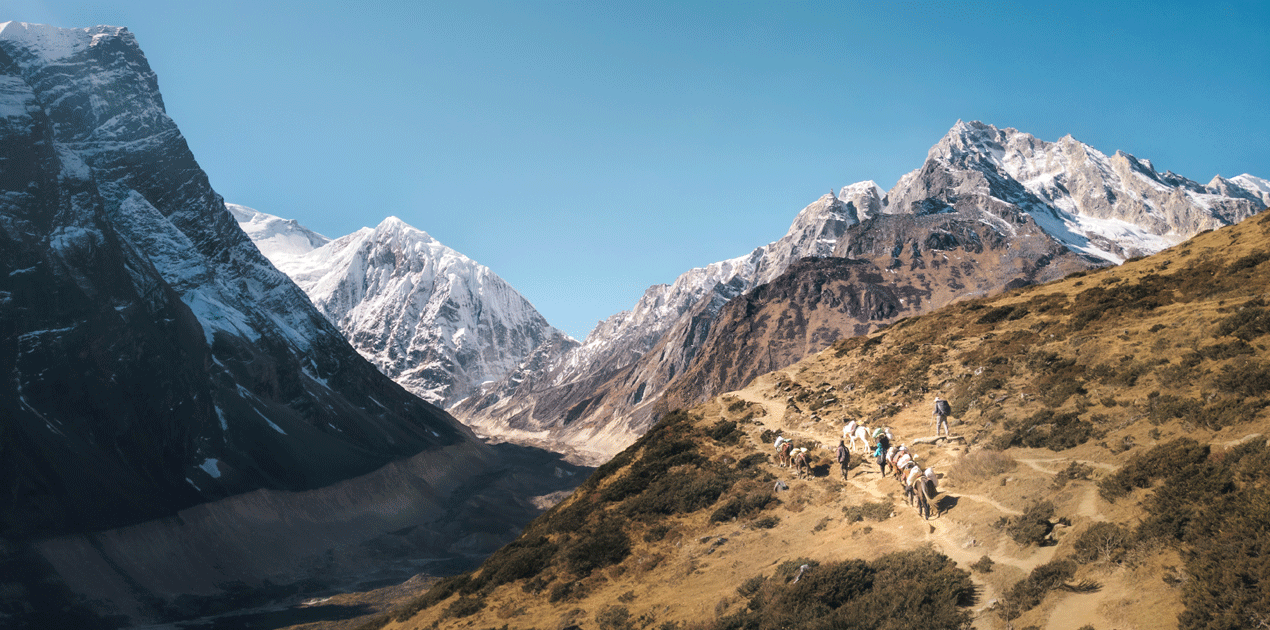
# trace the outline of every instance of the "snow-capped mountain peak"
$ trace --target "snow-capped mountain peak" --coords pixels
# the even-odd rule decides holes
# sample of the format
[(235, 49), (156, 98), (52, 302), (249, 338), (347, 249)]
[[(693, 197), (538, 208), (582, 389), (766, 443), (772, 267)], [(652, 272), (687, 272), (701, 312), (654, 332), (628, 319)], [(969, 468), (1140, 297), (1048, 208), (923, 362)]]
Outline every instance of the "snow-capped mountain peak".
[(549, 325), (531, 304), (492, 271), (394, 216), (386, 217), (375, 228), (364, 228), (340, 238), (319, 243), (320, 237), (296, 223), (236, 205), (230, 208), (265, 255), (304, 290), (318, 309), (343, 332), (356, 349), (385, 373), (423, 399), (446, 406), (470, 394), (481, 382), (502, 378), (543, 343), (554, 338), (565, 345), (573, 341)]
[(292, 220), (282, 219), (241, 205), (226, 203), (226, 207), (244, 231), (267, 258), (277, 266), (281, 261), (294, 259), (328, 243), (331, 239), (310, 230)]
[(958, 121), (928, 153), (927, 165), (904, 176), (888, 196), (888, 212), (921, 212), (920, 208), (949, 207), (974, 197), (993, 199), (1026, 214), (1073, 250), (1116, 263), (1132, 256), (1155, 252), (1181, 241), (1199, 231), (1235, 223), (1265, 207), (1269, 195), (1257, 189), (1257, 178), (1218, 180), (1206, 187), (1172, 173), (1159, 174), (1151, 162), (1120, 150), (1109, 156), (1067, 135), (1056, 142), (1047, 142), (1012, 128), (1001, 129), (976, 121)]

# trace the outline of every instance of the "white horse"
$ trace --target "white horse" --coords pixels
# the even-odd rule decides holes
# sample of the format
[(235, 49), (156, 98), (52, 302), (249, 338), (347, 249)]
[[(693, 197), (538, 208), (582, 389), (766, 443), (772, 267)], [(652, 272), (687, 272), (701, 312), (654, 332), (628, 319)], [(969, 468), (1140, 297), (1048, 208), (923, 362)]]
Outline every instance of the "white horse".
[(863, 444), (864, 452), (868, 453), (872, 446), (869, 439), (869, 428), (863, 425), (858, 425), (854, 429), (854, 431), (847, 435), (844, 429), (844, 435), (851, 440), (849, 446), (852, 453), (856, 452), (856, 441), (858, 440)]

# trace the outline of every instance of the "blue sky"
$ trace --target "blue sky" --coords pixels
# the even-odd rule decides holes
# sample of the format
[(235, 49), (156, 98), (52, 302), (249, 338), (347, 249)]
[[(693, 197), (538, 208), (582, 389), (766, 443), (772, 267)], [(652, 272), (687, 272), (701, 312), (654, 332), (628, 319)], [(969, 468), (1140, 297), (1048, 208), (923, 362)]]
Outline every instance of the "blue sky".
[(497, 272), (530, 299), (551, 323), (580, 339), (600, 320), (632, 306), (649, 285), (670, 282), (685, 270), (740, 255), (782, 236), (799, 209), (831, 190), (870, 178), (886, 189), (921, 164), (927, 151), (959, 118), (1021, 129), (1051, 142), (1068, 133), (1106, 153), (1122, 150), (1203, 183), (1216, 174), (1270, 176), (1270, 2), (1076, 2), (1035, 4), (938, 2), (435, 2), (145, 1), (7, 0), (0, 18), (70, 27), (110, 24), (131, 28), (157, 74), (166, 105), (216, 189), (228, 200), (291, 219), (334, 238), (395, 215)]

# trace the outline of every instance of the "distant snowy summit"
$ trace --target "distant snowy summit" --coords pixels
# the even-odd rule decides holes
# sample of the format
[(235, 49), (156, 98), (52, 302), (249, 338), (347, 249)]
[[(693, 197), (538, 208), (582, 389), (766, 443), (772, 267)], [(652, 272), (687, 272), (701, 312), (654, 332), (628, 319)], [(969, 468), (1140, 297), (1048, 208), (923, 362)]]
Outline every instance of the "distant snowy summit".
[(984, 123), (959, 121), (929, 152), (924, 166), (903, 176), (887, 195), (881, 212), (923, 214), (974, 204), (981, 208), (1008, 207), (1025, 213), (1045, 231), (1071, 249), (1116, 264), (1128, 258), (1157, 252), (1204, 230), (1234, 224), (1270, 205), (1270, 181), (1246, 174), (1228, 179), (1216, 176), (1206, 186), (1171, 172), (1158, 173), (1150, 161), (1118, 151), (1110, 157), (1068, 135), (1052, 143), (1012, 128), (999, 129)]
[[(1128, 258), (1157, 252), (1205, 230), (1235, 223), (1264, 209), (1270, 201), (1270, 182), (1247, 174), (1203, 185), (1169, 172), (1157, 173), (1151, 163), (1119, 151), (1110, 157), (1068, 136), (1049, 143), (1015, 129), (959, 120), (931, 150), (921, 167), (905, 175), (887, 192), (873, 182), (859, 182), (815, 201), (798, 213), (785, 236), (743, 256), (687, 271), (670, 284), (650, 287), (634, 307), (603, 320), (578, 347), (540, 353), (501, 382), (489, 384), (451, 411), (480, 432), (544, 445), (600, 463), (642, 434), (655, 418), (658, 397), (701, 360), (712, 328), (727, 302), (777, 278), (801, 258), (829, 256), (873, 260), (895, 275), (902, 255), (945, 248), (963, 236), (974, 239), (986, 236), (1010, 250), (1011, 265), (973, 271), (992, 286), (968, 287), (958, 294), (930, 289), (930, 278), (912, 280), (926, 292), (921, 309), (937, 308), (948, 301), (1049, 279), (1070, 269), (1076, 256), (1084, 266), (1116, 264)], [(826, 346), (835, 336), (856, 332), (827, 330), (819, 338)], [(698, 399), (715, 391), (681, 393), (681, 399)], [(1003, 276), (1017, 264), (1022, 275)], [(783, 357), (792, 364), (798, 354)]]
[(501, 379), (547, 341), (567, 346), (577, 343), (548, 323), (524, 297), (489, 269), (392, 216), (377, 225), (331, 240), (294, 222), (234, 204), (225, 204), (263, 254), (300, 286), (319, 310), (340, 329), (358, 351), (390, 377), (420, 397), (444, 408), (473, 393), (483, 382)]

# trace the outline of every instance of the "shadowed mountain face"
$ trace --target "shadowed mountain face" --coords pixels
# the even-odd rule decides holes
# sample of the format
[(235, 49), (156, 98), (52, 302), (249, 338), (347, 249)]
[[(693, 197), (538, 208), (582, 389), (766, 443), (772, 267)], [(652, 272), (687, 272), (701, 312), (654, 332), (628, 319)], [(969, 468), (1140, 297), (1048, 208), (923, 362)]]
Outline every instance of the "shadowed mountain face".
[(0, 277), (5, 382), (0, 398), (5, 409), (3, 531), (13, 536), (93, 529), (140, 521), (200, 502), (263, 487), (291, 490), (314, 488), (370, 471), (390, 461), (469, 440), (467, 432), (444, 413), (412, 397), (360, 358), (291, 281), (268, 263), (235, 224), (163, 109), (155, 79), (132, 35), (123, 29), (66, 30), (9, 23), (0, 32), (4, 163), (0, 185), (4, 270)]
[(488, 447), (444, 411), (413, 396), (361, 357), (287, 276), (275, 269), (238, 227), (164, 110), (156, 79), (131, 33), (122, 28), (62, 29), (8, 22), (0, 25), (0, 375), (0, 491), (0, 615), (34, 612), (29, 627), (46, 627), (39, 613), (60, 610), (75, 600), (93, 602), (94, 613), (151, 622), (203, 612), (272, 584), (299, 590), (337, 585), (400, 560), (489, 553), (542, 509), (530, 497), (572, 488), (577, 471), (548, 454)]

